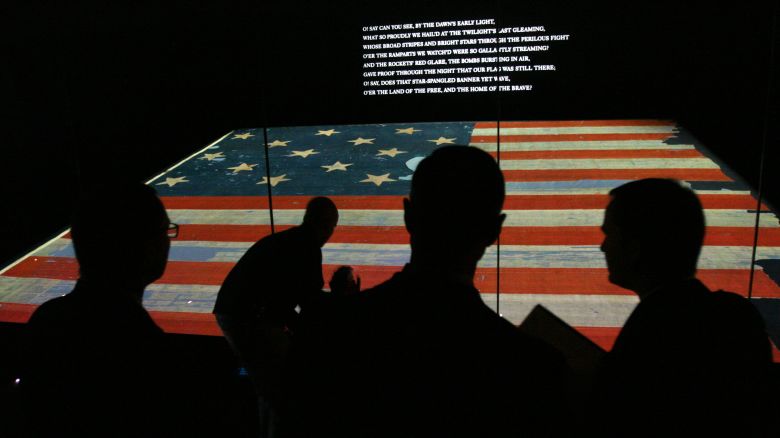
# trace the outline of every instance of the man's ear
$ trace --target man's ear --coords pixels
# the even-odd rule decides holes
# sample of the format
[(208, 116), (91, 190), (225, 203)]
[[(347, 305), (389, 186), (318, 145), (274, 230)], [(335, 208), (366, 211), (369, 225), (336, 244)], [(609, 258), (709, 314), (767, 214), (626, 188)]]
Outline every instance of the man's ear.
[(641, 242), (637, 239), (629, 237), (626, 237), (622, 243), (623, 247), (623, 254), (625, 258), (626, 264), (630, 267), (632, 271), (637, 272), (643, 271), (643, 265), (645, 262), (645, 255), (643, 251)]
[(488, 232), (486, 235), (486, 239), (485, 246), (489, 246), (496, 242), (501, 232), (503, 224), (506, 218), (506, 214), (500, 213), (495, 219)]
[(417, 227), (417, 221), (416, 216), (412, 202), (409, 198), (403, 198), (404, 217), (405, 227), (410, 235), (413, 234)]

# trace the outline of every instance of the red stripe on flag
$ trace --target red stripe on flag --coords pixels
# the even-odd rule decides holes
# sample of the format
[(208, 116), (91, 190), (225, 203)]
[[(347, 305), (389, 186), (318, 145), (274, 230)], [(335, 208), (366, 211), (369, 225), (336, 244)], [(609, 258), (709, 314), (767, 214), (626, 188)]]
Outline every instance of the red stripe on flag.
[[(165, 197), (161, 198), (166, 209), (206, 209), (210, 210), (219, 209), (229, 210), (234, 209), (268, 209), (269, 205), (267, 196), (223, 196), (219, 197), (201, 196), (194, 197)], [(327, 196), (336, 204), (339, 209), (381, 209), (386, 210), (401, 209), (404, 196)], [(273, 209), (305, 209), (307, 202), (315, 196), (273, 196)]]
[[(234, 225), (190, 224), (180, 224), (177, 241), (232, 242), (255, 242), (271, 233), (271, 225)], [(409, 236), (404, 226), (390, 227), (392, 226), (374, 227), (348, 226), (338, 226), (329, 241), (331, 243), (361, 243), (384, 244), (409, 244)], [(276, 233), (293, 227), (293, 225), (275, 225)], [(71, 239), (69, 233), (62, 238)]]
[[(627, 295), (631, 293), (608, 283), (606, 269), (600, 268), (501, 268), (501, 292), (509, 294), (531, 293), (550, 294), (586, 294)], [(211, 262), (169, 261), (164, 276), (155, 283), (168, 284), (220, 285), (235, 263), (229, 262)], [(44, 278), (67, 280), (75, 280), (78, 275), (76, 259), (64, 257), (37, 257), (26, 259), (4, 274), (11, 277)], [(698, 277), (709, 286), (746, 295), (749, 279), (749, 270), (698, 270)], [(379, 284), (401, 269), (401, 266), (385, 266), (353, 265), (355, 272), (363, 278), (363, 287), (367, 288)], [(755, 270), (753, 297), (780, 298), (780, 287), (761, 270)], [(496, 292), (496, 268), (479, 268), (475, 276), (475, 286), (483, 292)], [(323, 274), (327, 282), (338, 265), (323, 265)]]
[[(604, 236), (599, 227), (505, 227), (502, 232), (500, 241), (502, 245), (600, 245)], [(704, 246), (752, 246), (754, 242), (754, 229), (746, 227), (708, 227), (705, 236)], [(760, 242), (762, 246), (780, 246), (780, 228), (767, 228), (761, 230), (761, 237)]]
[[(549, 127), (587, 127), (610, 126), (674, 126), (675, 122), (668, 120), (586, 120), (584, 121), (515, 121), (501, 122), (501, 128), (526, 128)], [(496, 128), (496, 122), (477, 122), (474, 129), (489, 128)]]
[[(582, 195), (510, 195), (505, 198), (504, 210), (555, 210), (606, 209), (611, 197), (607, 194), (584, 194)], [(719, 194), (698, 195), (705, 209), (756, 209), (757, 201), (749, 195)]]
[(575, 329), (595, 343), (600, 347), (607, 351), (611, 350), (618, 335), (621, 329), (620, 327), (574, 327)]
[[(502, 160), (520, 160), (543, 159), (577, 159), (624, 158), (628, 159), (635, 158), (699, 158), (704, 157), (700, 152), (694, 149), (687, 149), (683, 150), (570, 150), (548, 151), (501, 151), (500, 156)], [(489, 152), (495, 159), (500, 155), (496, 152)]]
[(541, 170), (504, 170), (505, 180), (512, 182), (555, 181), (591, 180), (631, 180), (647, 178), (670, 178), (689, 181), (732, 181), (719, 169), (545, 169)]
[[(600, 134), (586, 134), (536, 134), (514, 135), (501, 135), (501, 143), (543, 142), (565, 142), (588, 141), (631, 141), (654, 140), (662, 141), (673, 137), (675, 133), (622, 133)], [(490, 136), (475, 135), (471, 137), (471, 143), (496, 143), (496, 135)]]
[(26, 258), (3, 274), (4, 276), (30, 278), (43, 278), (63, 280), (78, 280), (79, 272), (78, 264), (75, 258), (65, 257), (41, 257), (35, 256)]
[[(150, 311), (149, 314), (157, 324), (167, 333), (193, 334), (200, 335), (222, 336), (222, 332), (217, 325), (213, 314), (209, 313), (169, 312)], [(27, 323), (38, 306), (33, 304), (28, 304), (6, 303), (0, 303), (0, 321), (10, 323)]]
[[(504, 206), (505, 210), (540, 210), (605, 209), (610, 198), (608, 194), (584, 194), (580, 195), (507, 195)], [(267, 197), (204, 197), (161, 197), (166, 209), (222, 210), (269, 209)], [(330, 196), (340, 210), (360, 209), (365, 210), (401, 210), (404, 196)], [(705, 209), (756, 209), (757, 203), (751, 195), (728, 194), (705, 194), (699, 196)], [(273, 196), (274, 209), (305, 209), (306, 204), (311, 197), (307, 196)]]
[[(527, 294), (531, 293), (546, 294), (621, 295), (629, 295), (633, 293), (609, 283), (607, 269), (603, 268), (501, 268), (501, 294)], [(742, 270), (717, 269), (715, 270), (699, 270), (696, 276), (710, 288), (727, 290), (747, 297), (750, 271), (746, 269)], [(753, 296), (780, 298), (780, 287), (761, 270), (755, 270), (754, 275)], [(485, 283), (489, 285), (491, 281), (495, 282), (495, 269), (482, 273)], [(494, 285), (489, 291), (495, 291)]]
[[(234, 264), (230, 262), (202, 262), (180, 261), (168, 261), (164, 276), (156, 283), (172, 284), (220, 285)], [(5, 273), (5, 276), (31, 278), (45, 278), (63, 280), (77, 280), (79, 275), (77, 259), (66, 257), (28, 257)]]
[[(219, 209), (230, 210), (234, 209), (238, 210), (251, 209), (265, 209), (269, 208), (267, 196), (164, 196), (160, 198), (166, 210), (177, 209), (203, 209), (208, 210)], [(302, 208), (305, 208), (305, 202)]]
[(0, 305), (0, 321), (11, 323), (27, 323), (32, 314), (38, 306), (33, 304), (28, 304), (10, 303), (2, 302)]
[[(614, 345), (614, 343), (620, 332), (621, 328), (617, 327), (574, 327), (575, 329), (605, 350), (610, 351)], [(774, 363), (780, 363), (780, 350), (770, 340), (773, 360)]]
[(213, 314), (207, 313), (173, 312), (149, 311), (149, 314), (158, 326), (168, 333), (201, 335), (212, 336), (223, 336), (222, 332), (217, 323)]

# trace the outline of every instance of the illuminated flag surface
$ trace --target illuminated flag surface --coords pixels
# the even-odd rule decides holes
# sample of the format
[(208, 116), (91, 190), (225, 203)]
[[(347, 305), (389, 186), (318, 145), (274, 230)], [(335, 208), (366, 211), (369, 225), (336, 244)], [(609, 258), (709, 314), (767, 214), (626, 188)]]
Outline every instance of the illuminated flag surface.
[[(607, 347), (637, 302), (636, 295), (608, 283), (605, 260), (599, 249), (602, 237), (600, 230), (609, 190), (634, 178), (669, 177), (683, 180), (699, 194), (704, 206), (708, 228), (698, 274), (709, 287), (748, 294), (757, 200), (691, 136), (672, 122), (656, 120), (610, 120), (602, 121), (501, 122), (499, 146), (495, 122), (467, 122), (289, 127), (268, 129), (268, 167), (260, 128), (234, 131), (151, 181), (163, 200), (172, 221), (180, 225), (179, 237), (173, 240), (165, 276), (146, 290), (143, 303), (164, 330), (181, 333), (220, 334), (210, 313), (220, 284), (235, 262), (252, 243), (271, 232), (271, 215), (277, 231), (301, 223), (306, 201), (317, 194), (332, 197), (340, 211), (339, 227), (323, 251), (325, 279), (339, 265), (353, 265), (365, 288), (379, 283), (400, 269), (409, 257), (408, 237), (403, 223), (402, 200), (409, 192), (411, 175), (421, 159), (446, 144), (468, 144), (484, 149), (498, 159), (507, 181), (506, 220), (499, 244), (489, 248), (479, 266), (476, 281), (486, 303), (517, 324), (539, 302)], [(70, 291), (78, 275), (69, 234), (61, 235), (6, 268), (0, 276), (0, 321), (25, 322), (37, 304)], [(756, 260), (780, 261), (780, 229), (776, 215), (766, 212), (759, 215), (760, 237)], [(759, 266), (754, 273), (752, 296), (780, 299), (780, 286)], [(269, 209), (268, 188), (271, 184), (273, 211)]]

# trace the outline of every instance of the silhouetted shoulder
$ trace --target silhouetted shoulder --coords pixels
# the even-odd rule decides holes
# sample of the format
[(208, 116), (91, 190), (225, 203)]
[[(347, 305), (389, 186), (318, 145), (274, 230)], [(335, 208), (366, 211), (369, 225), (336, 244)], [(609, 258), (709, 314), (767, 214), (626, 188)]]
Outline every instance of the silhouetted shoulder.
[(35, 349), (37, 343), (43, 341), (39, 338), (47, 338), (58, 337), (65, 338), (77, 326), (82, 326), (84, 330), (91, 329), (93, 325), (89, 322), (84, 320), (83, 313), (79, 307), (73, 305), (73, 299), (67, 295), (62, 297), (58, 297), (41, 304), (33, 313), (25, 328), (28, 343), (32, 343)]
[(72, 306), (67, 298), (64, 296), (49, 300), (38, 306), (29, 319), (27, 327), (35, 326), (43, 321), (48, 321), (60, 319), (67, 319), (71, 318), (68, 314), (71, 310)]
[(319, 245), (311, 234), (301, 227), (294, 227), (264, 237), (250, 247), (228, 274), (223, 283), (218, 294), (213, 311), (214, 313), (242, 317), (253, 317), (261, 313), (263, 307), (271, 307), (282, 312), (288, 308), (293, 309), (300, 301), (299, 291), (320, 290), (324, 284), (321, 272), (321, 253)]
[(718, 334), (712, 341), (713, 350), (724, 353), (722, 359), (729, 362), (738, 361), (743, 361), (743, 366), (752, 366), (771, 363), (771, 346), (766, 333), (764, 321), (758, 311), (749, 300), (737, 294), (723, 291), (719, 291), (710, 293), (709, 314), (709, 324)]
[[(655, 292), (641, 301), (622, 329), (602, 368), (598, 388), (603, 400), (615, 414), (609, 427), (614, 435), (657, 436), (753, 436), (745, 429), (747, 422), (761, 423), (757, 418), (764, 406), (768, 368), (771, 363), (771, 350), (760, 316), (747, 299), (730, 292), (710, 292), (700, 281), (688, 279)], [(649, 412), (657, 412), (646, 430), (637, 430), (635, 423)], [(753, 400), (755, 404), (735, 406), (729, 402), (736, 399)]]
[[(39, 332), (43, 330), (48, 330), (50, 335), (61, 335), (61, 331), (82, 330), (87, 332), (89, 337), (108, 337), (126, 333), (130, 336), (140, 338), (144, 336), (157, 336), (163, 333), (142, 306), (129, 297), (114, 294), (109, 291), (87, 293), (74, 290), (70, 294), (47, 301), (38, 307), (31, 317), (28, 323), (28, 331)], [(102, 327), (101, 331), (95, 328)]]
[[(567, 411), (563, 388), (567, 377), (564, 359), (553, 349), (523, 334), (514, 326), (485, 305), (476, 289), (466, 285), (400, 273), (381, 285), (360, 293), (350, 305), (349, 330), (342, 331), (351, 346), (342, 350), (342, 358), (349, 357), (345, 364), (339, 361), (338, 368), (350, 369), (349, 374), (361, 386), (342, 388), (347, 404), (358, 402), (355, 407), (366, 422), (367, 436), (375, 436), (380, 425), (393, 424), (387, 435), (404, 430), (414, 430), (422, 436), (456, 436), (481, 433), (491, 436), (503, 433), (533, 436), (555, 431), (560, 425), (555, 422)], [(374, 408), (366, 410), (365, 401), (369, 401)]]
[(746, 319), (763, 325), (760, 315), (755, 307), (751, 304), (749, 300), (737, 293), (719, 290), (711, 293), (712, 301), (714, 306), (713, 309), (717, 312), (732, 313), (740, 316)]
[[(400, 273), (386, 282), (360, 293), (349, 305), (354, 317), (361, 319), (366, 324), (376, 327), (383, 321), (394, 327), (410, 324), (419, 325), (434, 330), (442, 330), (456, 336), (461, 336), (466, 340), (482, 338), (490, 341), (485, 345), (516, 345), (518, 349), (500, 348), (503, 352), (509, 355), (519, 351), (525, 356), (524, 361), (532, 361), (543, 358), (552, 362), (563, 361), (562, 355), (548, 344), (526, 335), (515, 326), (484, 303), (478, 290), (471, 287), (438, 280), (434, 278), (415, 277)], [(533, 350), (533, 358), (527, 354)]]
[[(41, 305), (34, 313), (26, 326), (25, 363), (22, 380), (26, 404), (36, 412), (45, 412), (50, 425), (39, 425), (44, 436), (61, 428), (59, 433), (67, 435), (85, 430), (111, 430), (127, 418), (140, 418), (124, 432), (132, 436), (142, 436), (142, 431), (167, 424), (163, 412), (172, 409), (168, 404), (170, 398), (166, 388), (172, 388), (173, 364), (169, 346), (162, 332), (141, 305), (130, 297), (112, 294), (108, 291), (92, 291), (86, 296), (80, 296), (84, 291), (77, 290), (65, 296), (56, 298)], [(95, 417), (88, 423), (84, 422), (83, 415)], [(120, 400), (132, 400), (123, 405)]]

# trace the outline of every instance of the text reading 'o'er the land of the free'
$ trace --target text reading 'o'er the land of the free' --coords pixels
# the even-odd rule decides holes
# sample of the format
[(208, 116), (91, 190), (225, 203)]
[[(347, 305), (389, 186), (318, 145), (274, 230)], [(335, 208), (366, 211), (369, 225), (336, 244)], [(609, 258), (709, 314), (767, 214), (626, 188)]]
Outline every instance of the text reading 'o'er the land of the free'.
[(367, 96), (452, 93), (509, 92), (526, 92), (534, 90), (528, 72), (554, 73), (558, 67), (550, 61), (550, 53), (558, 45), (570, 40), (570, 34), (550, 34), (543, 25), (503, 27), (497, 27), (495, 19), (460, 20), (364, 26), (362, 37), (362, 83), (363, 94)]

